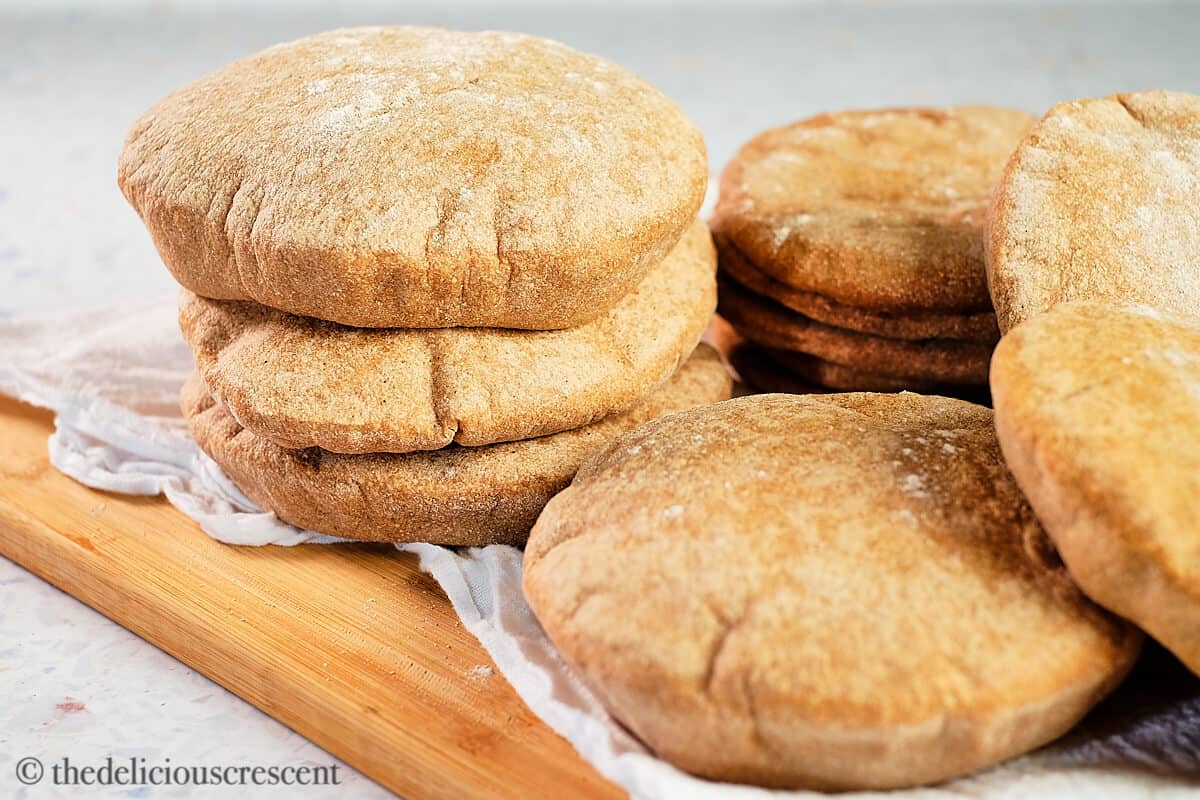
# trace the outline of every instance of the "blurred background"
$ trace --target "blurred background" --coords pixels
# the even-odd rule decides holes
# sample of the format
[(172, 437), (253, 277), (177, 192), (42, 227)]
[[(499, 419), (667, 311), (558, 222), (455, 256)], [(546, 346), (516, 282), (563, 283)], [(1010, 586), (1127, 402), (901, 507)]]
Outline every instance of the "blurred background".
[(980, 2), (669, 2), (665, 0), (558, 2), (364, 0), (333, 2), (190, 0), (0, 1), (0, 316), (169, 292), (173, 286), (137, 220), (115, 188), (115, 162), (127, 127), (144, 109), (170, 90), (228, 61), (276, 42), (339, 26), (398, 23), (518, 30), (548, 36), (617, 61), (663, 89), (697, 122), (707, 137), (714, 176), (744, 140), (764, 128), (825, 110), (886, 105), (980, 103), (1011, 105), (1040, 113), (1056, 101), (1148, 87), (1200, 91), (1200, 3)]

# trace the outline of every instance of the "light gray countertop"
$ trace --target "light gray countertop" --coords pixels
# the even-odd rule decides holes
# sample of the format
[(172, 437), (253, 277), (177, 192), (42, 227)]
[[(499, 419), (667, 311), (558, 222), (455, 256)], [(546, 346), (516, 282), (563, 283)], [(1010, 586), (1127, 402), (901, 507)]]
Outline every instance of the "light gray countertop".
[[(333, 27), (359, 24), (416, 23), (465, 28), (505, 28), (547, 35), (629, 66), (673, 97), (705, 131), (715, 172), (744, 140), (766, 127), (827, 110), (885, 105), (980, 103), (1009, 105), (1039, 112), (1060, 100), (1152, 87), (1200, 91), (1200, 3), (1047, 4), (777, 3), (530, 3), (505, 8), (497, 3), (343, 2), (295, 6), (272, 1), (251, 10), (233, 2), (94, 3), (89, 8), (33, 1), (27, 4), (0, 2), (0, 318), (170, 293), (173, 285), (143, 229), (115, 187), (115, 161), (127, 127), (155, 98), (223, 63), (278, 41)], [(15, 761), (25, 755), (96, 762), (109, 754), (198, 763), (265, 764), (332, 763), (329, 755), (179, 663), (21, 569), (0, 558), (0, 795), (11, 796)], [(385, 797), (386, 792), (345, 767), (341, 790), (305, 790), (304, 796)], [(186, 791), (113, 789), (94, 796), (179, 797)], [(291, 794), (265, 789), (238, 796), (283, 797)], [(27, 797), (54, 797), (46, 787), (36, 787)]]

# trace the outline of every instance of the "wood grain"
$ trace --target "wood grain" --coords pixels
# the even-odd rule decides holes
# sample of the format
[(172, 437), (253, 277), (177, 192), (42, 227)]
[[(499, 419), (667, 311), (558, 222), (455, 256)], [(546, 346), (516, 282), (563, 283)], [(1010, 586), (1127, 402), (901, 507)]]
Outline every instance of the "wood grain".
[(53, 427), (49, 413), (0, 397), (0, 552), (232, 691), (405, 798), (616, 798), (622, 795), (527, 709), (498, 672), (482, 677), (491, 660), (473, 636), (463, 628), (436, 583), (417, 568), (415, 559), (386, 546), (355, 545), (248, 548), (218, 544), (160, 498), (138, 498), (93, 491), (56, 472), (48, 462), (46, 439)]

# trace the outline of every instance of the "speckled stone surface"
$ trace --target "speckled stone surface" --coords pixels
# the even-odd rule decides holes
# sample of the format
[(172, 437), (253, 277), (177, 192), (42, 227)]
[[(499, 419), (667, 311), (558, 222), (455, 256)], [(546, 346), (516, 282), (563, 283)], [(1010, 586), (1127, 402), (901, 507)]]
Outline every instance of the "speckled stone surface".
[[(0, 558), (0, 797), (37, 799), (71, 796), (66, 786), (58, 792), (50, 785), (23, 787), (13, 778), (18, 760), (33, 755), (47, 767), (66, 756), (76, 765), (101, 764), (109, 754), (118, 761), (141, 756), (150, 766), (168, 759), (175, 765), (337, 765), (341, 786), (306, 789), (302, 797), (387, 798), (393, 795), (297, 734), (178, 661), (6, 559)], [(101, 798), (179, 798), (200, 794), (262, 798), (293, 798), (298, 795), (287, 787), (186, 789), (179, 787), (92, 787), (85, 796)]]
[[(1126, 8), (967, 3), (956, 6), (916, 8), (905, 3), (787, 4), (644, 4), (529, 4), (511, 10), (484, 3), (349, 2), (297, 7), (273, 0), (254, 12), (228, 2), (97, 3), (106, 13), (70, 11), (62, 2), (0, 3), (0, 313), (8, 317), (120, 299), (139, 299), (168, 294), (174, 282), (157, 260), (148, 235), (115, 186), (115, 163), (126, 129), (139, 114), (169, 90), (222, 64), (275, 42), (342, 25), (394, 23), (513, 29), (561, 39), (574, 47), (609, 57), (640, 74), (679, 103), (705, 132), (714, 174), (746, 139), (765, 128), (834, 108), (986, 102), (1040, 112), (1062, 99), (1157, 87), (1200, 92), (1200, 6), (1133, 4)], [(100, 758), (110, 752), (216, 763), (330, 763), (326, 753), (131, 634), (14, 565), (0, 559), (0, 796), (54, 798), (45, 787), (14, 796), (13, 763), (25, 754)], [(340, 789), (304, 791), (304, 798), (390, 796), (351, 770)], [(186, 791), (111, 789), (94, 797), (183, 797)], [(296, 795), (264, 789), (237, 796), (267, 798)]]

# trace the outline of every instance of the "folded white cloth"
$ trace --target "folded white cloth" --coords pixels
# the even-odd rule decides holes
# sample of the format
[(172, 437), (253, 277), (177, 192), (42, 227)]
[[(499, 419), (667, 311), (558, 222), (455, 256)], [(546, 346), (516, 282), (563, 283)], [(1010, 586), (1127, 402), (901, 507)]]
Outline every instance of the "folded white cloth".
[[(177, 405), (178, 390), (193, 365), (175, 324), (175, 298), (138, 306), (119, 306), (43, 319), (0, 321), (0, 391), (56, 412), (56, 429), (49, 442), (51, 461), (60, 471), (89, 486), (127, 494), (162, 495), (217, 540), (238, 545), (289, 545), (335, 541), (331, 537), (300, 530), (255, 507), (190, 440)], [(500, 670), (531, 709), (608, 778), (637, 798), (739, 798), (812, 798), (815, 793), (774, 791), (705, 781), (687, 775), (654, 756), (611, 717), (549, 642), (521, 593), (521, 551), (503, 545), (457, 551), (428, 544), (403, 545), (440, 584), (464, 625), (481, 641)], [(1107, 798), (1200, 796), (1200, 682), (1162, 651), (1153, 647), (1130, 681), (1075, 731), (1057, 743), (992, 770), (938, 787), (903, 792), (847, 794), (847, 798)]]

